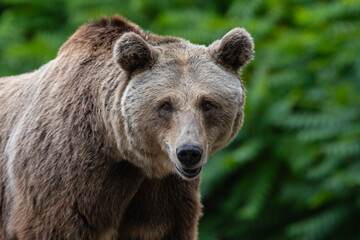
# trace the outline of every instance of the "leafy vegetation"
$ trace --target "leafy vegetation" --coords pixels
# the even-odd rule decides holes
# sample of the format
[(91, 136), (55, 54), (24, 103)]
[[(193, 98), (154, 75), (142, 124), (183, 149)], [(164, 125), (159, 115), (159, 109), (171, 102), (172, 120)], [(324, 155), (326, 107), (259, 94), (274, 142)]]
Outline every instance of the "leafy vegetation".
[(360, 2), (355, 0), (332, 1), (288, 0), (214, 0), (156, 0), (152, 1), (140, 0), (86, 0), (47, 1), (37, 0), (0, 0), (0, 75), (4, 76), (33, 70), (56, 56), (57, 49), (81, 24), (104, 15), (120, 14), (156, 33), (184, 37), (196, 43), (207, 44), (221, 37), (233, 27), (245, 27), (254, 37), (256, 48), (256, 58), (242, 73), (248, 92), (244, 127), (230, 146), (212, 157), (203, 171), (202, 190), (205, 214), (200, 224), (200, 240), (221, 239), (289, 240), (296, 239), (312, 240), (331, 239), (360, 239), (360, 229), (357, 225), (360, 218), (360, 13)]

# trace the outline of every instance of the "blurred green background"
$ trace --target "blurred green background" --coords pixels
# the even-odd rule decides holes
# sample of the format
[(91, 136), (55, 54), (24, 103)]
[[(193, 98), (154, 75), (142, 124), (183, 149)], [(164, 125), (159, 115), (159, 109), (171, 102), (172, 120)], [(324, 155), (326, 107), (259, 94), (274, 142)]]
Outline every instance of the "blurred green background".
[(360, 31), (360, 0), (334, 1), (292, 0), (287, 1), (275, 0), (152, 0), (73, 0), (55, 1), (33, 0), (0, 0), (0, 76), (17, 74), (33, 70), (55, 57), (58, 49), (80, 25), (101, 16), (123, 15), (145, 29), (160, 34), (179, 36), (200, 44), (209, 44), (234, 27), (245, 27), (254, 37), (256, 49), (255, 60), (243, 70), (242, 74), (247, 90), (246, 116), (244, 126), (230, 146), (213, 156), (204, 170), (201, 189), (204, 206), (204, 216), (199, 224), (200, 240), (229, 239), (279, 240), (298, 239), (315, 240), (326, 239), (353, 240), (360, 239)]

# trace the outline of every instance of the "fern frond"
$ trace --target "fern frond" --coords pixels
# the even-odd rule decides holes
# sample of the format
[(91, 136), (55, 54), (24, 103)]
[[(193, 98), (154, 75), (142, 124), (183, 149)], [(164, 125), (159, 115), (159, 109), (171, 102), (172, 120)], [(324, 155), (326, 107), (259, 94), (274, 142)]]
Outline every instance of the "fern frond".
[(317, 240), (325, 239), (336, 227), (338, 225), (349, 215), (349, 208), (342, 206), (338, 207), (335, 207), (331, 209), (325, 211), (301, 221), (293, 223), (287, 228), (286, 232), (289, 237), (295, 237), (296, 239)]

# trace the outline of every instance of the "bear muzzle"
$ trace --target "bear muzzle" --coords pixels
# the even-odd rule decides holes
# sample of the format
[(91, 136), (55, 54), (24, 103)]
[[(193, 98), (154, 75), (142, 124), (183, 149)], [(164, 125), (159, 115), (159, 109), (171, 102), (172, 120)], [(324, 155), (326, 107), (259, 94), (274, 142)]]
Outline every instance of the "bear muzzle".
[(193, 145), (183, 145), (176, 150), (176, 154), (180, 162), (187, 168), (192, 168), (201, 160), (203, 151), (200, 147)]
[(202, 169), (202, 167), (195, 167), (201, 160), (203, 155), (203, 151), (200, 147), (193, 145), (183, 145), (176, 150), (176, 155), (182, 166), (178, 165), (180, 164), (175, 163), (175, 166), (179, 173), (183, 176), (189, 179), (197, 177), (200, 173)]

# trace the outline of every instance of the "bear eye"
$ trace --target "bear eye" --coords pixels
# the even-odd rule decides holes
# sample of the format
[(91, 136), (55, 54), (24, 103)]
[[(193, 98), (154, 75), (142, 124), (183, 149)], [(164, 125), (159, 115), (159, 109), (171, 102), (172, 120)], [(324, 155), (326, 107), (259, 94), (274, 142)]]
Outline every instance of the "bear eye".
[(213, 110), (215, 107), (212, 103), (208, 101), (204, 101), (201, 106), (202, 110), (206, 112)]
[(161, 109), (167, 112), (171, 112), (173, 109), (169, 102), (166, 102), (162, 104), (160, 108)]

